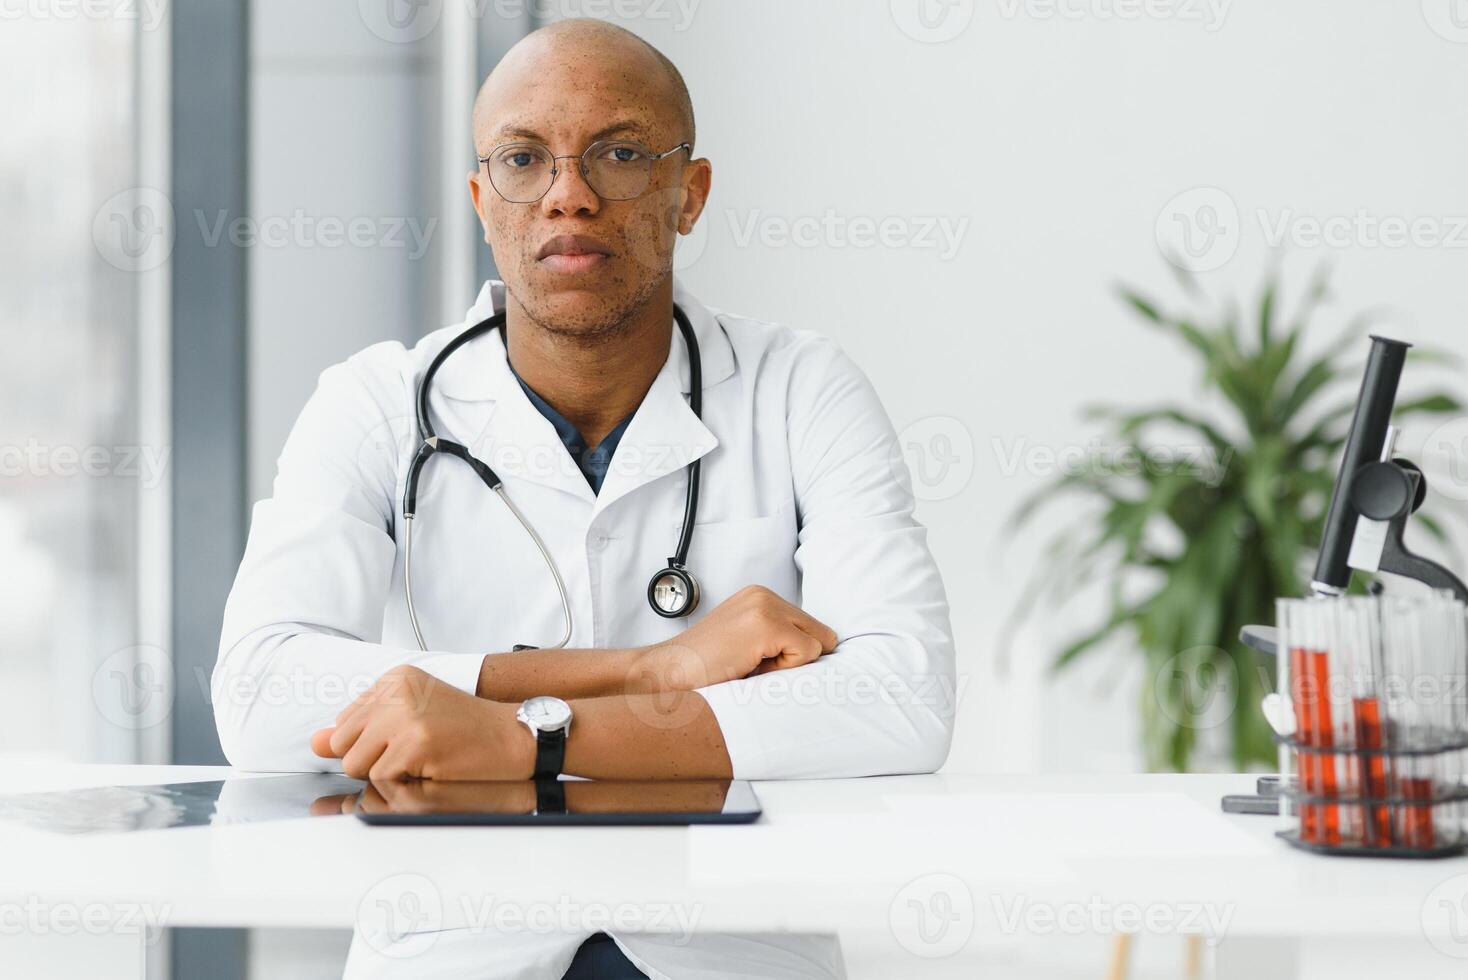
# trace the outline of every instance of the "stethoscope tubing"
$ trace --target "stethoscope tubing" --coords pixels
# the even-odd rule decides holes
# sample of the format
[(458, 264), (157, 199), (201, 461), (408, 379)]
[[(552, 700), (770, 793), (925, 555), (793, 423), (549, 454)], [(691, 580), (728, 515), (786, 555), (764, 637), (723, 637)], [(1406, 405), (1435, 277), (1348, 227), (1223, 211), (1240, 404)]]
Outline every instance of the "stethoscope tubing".
[[(561, 638), (549, 649), (563, 649), (570, 641), (573, 630), (572, 611), (563, 579), (542, 538), (504, 490), (503, 482), (493, 470), (461, 445), (438, 436), (433, 428), (428, 411), (429, 390), (432, 379), (446, 359), (466, 343), (487, 332), (505, 327), (505, 314), (501, 312), (469, 328), (451, 340), (432, 360), (419, 383), (415, 400), (415, 413), (420, 446), (409, 466), (403, 496), (404, 558), (404, 590), (410, 624), (419, 649), (427, 653), (428, 648), (418, 616), (412, 588), (413, 530), (416, 516), (418, 483), (429, 458), (441, 452), (461, 458), (501, 500), (535, 545), (555, 582), (562, 609), (564, 626)], [(689, 463), (684, 518), (675, 554), (669, 560), (670, 567), (684, 571), (691, 543), (692, 531), (696, 521), (701, 471), (701, 459)], [(696, 336), (685, 314), (675, 303), (674, 314), (687, 345), (690, 373), (690, 409), (701, 419), (701, 358)]]

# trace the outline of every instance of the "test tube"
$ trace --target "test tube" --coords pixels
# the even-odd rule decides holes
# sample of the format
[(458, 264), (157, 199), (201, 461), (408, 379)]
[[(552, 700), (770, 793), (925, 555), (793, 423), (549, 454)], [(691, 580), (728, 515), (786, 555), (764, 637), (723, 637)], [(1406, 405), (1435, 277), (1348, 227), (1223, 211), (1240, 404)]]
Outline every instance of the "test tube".
[(1296, 727), (1298, 783), (1301, 794), (1314, 800), (1300, 805), (1299, 838), (1306, 842), (1333, 845), (1339, 844), (1338, 812), (1336, 806), (1322, 804), (1319, 799), (1335, 795), (1336, 775), (1334, 760), (1316, 750), (1333, 745), (1334, 732), (1331, 722), (1328, 659), (1323, 628), (1324, 614), (1332, 600), (1314, 598), (1303, 600), (1283, 600), (1278, 608), (1288, 642), (1289, 672), (1289, 692), (1295, 715)]
[[(1364, 751), (1357, 758), (1355, 783), (1359, 797), (1368, 800), (1385, 800), (1389, 794), (1386, 757), (1380, 754), (1384, 748), (1382, 708), (1379, 695), (1381, 663), (1379, 602), (1373, 597), (1352, 597), (1345, 600), (1344, 614), (1349, 624), (1351, 713), (1354, 724), (1354, 746)], [(1390, 814), (1385, 804), (1364, 806), (1360, 810), (1360, 838), (1367, 847), (1389, 846), (1391, 839)]]
[(1434, 735), (1432, 720), (1432, 673), (1426, 631), (1427, 618), (1424, 600), (1417, 598), (1393, 598), (1384, 601), (1383, 614), (1390, 681), (1397, 691), (1391, 701), (1391, 745), (1409, 752), (1398, 759), (1395, 794), (1399, 799), (1393, 828), (1396, 842), (1411, 850), (1431, 849), (1434, 845), (1431, 803), (1433, 798), (1432, 757), (1423, 753), (1431, 748)]

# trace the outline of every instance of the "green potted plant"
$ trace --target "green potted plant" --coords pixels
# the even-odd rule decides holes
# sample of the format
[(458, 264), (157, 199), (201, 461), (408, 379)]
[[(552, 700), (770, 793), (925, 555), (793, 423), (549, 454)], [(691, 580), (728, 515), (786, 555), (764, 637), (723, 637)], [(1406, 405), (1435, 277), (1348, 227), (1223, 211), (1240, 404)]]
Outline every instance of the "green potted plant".
[[(1019, 508), (1009, 526), (1017, 530), (1064, 494), (1083, 498), (1078, 517), (1052, 539), (1022, 602), (1010, 617), (1000, 646), (1038, 604), (1059, 605), (1087, 584), (1105, 589), (1106, 610), (1100, 622), (1057, 652), (1052, 667), (1058, 672), (1108, 641), (1125, 639), (1147, 662), (1140, 709), (1148, 769), (1185, 771), (1202, 728), (1226, 724), (1234, 763), (1240, 770), (1273, 765), (1278, 755), (1258, 706), (1272, 679), (1273, 663), (1237, 641), (1242, 625), (1273, 623), (1275, 597), (1303, 594), (1319, 539), (1364, 362), (1367, 317), (1356, 317), (1314, 357), (1304, 352), (1307, 326), (1326, 296), (1326, 277), (1318, 274), (1295, 314), (1282, 321), (1277, 277), (1270, 275), (1246, 325), (1233, 303), (1212, 314), (1195, 278), (1181, 274), (1192, 312), (1173, 312), (1125, 286), (1119, 295), (1144, 325), (1184, 345), (1198, 360), (1201, 387), (1219, 396), (1222, 410), (1209, 416), (1196, 403), (1137, 408), (1094, 406), (1086, 414), (1107, 425), (1110, 443), (1139, 464), (1076, 467), (1058, 476)], [(1395, 417), (1461, 411), (1459, 400), (1441, 390), (1416, 397), (1399, 396)], [(1419, 513), (1413, 521), (1441, 540), (1445, 531), (1430, 515)], [(1408, 362), (1443, 358), (1414, 347)]]

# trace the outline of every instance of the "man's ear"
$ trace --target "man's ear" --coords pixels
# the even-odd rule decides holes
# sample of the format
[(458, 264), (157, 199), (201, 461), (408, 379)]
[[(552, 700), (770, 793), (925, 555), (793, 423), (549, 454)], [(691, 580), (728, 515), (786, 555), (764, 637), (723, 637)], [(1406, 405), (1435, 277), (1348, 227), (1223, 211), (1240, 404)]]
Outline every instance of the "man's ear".
[(705, 206), (711, 189), (712, 167), (711, 163), (706, 157), (691, 161), (685, 169), (683, 176), (681, 202), (678, 225), (678, 232), (683, 235), (690, 234)]
[(486, 197), (480, 171), (470, 171), (467, 176), (471, 199), (474, 209), (480, 220), (484, 235), (485, 242), (489, 244), (489, 220), (485, 210)]

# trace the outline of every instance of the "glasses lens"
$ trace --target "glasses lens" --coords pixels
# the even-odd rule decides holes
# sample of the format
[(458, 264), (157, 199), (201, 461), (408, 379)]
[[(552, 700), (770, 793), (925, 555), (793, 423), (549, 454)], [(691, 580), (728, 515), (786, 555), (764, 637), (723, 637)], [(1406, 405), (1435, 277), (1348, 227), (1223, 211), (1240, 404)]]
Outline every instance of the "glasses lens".
[(652, 162), (652, 155), (648, 148), (639, 143), (619, 141), (604, 141), (592, 145), (583, 156), (588, 184), (604, 200), (628, 200), (640, 196), (649, 185)]
[(543, 146), (531, 143), (518, 143), (498, 147), (492, 151), (486, 163), (491, 182), (496, 191), (510, 203), (529, 203), (540, 199), (548, 190), (553, 179), (554, 164), (550, 152)]

